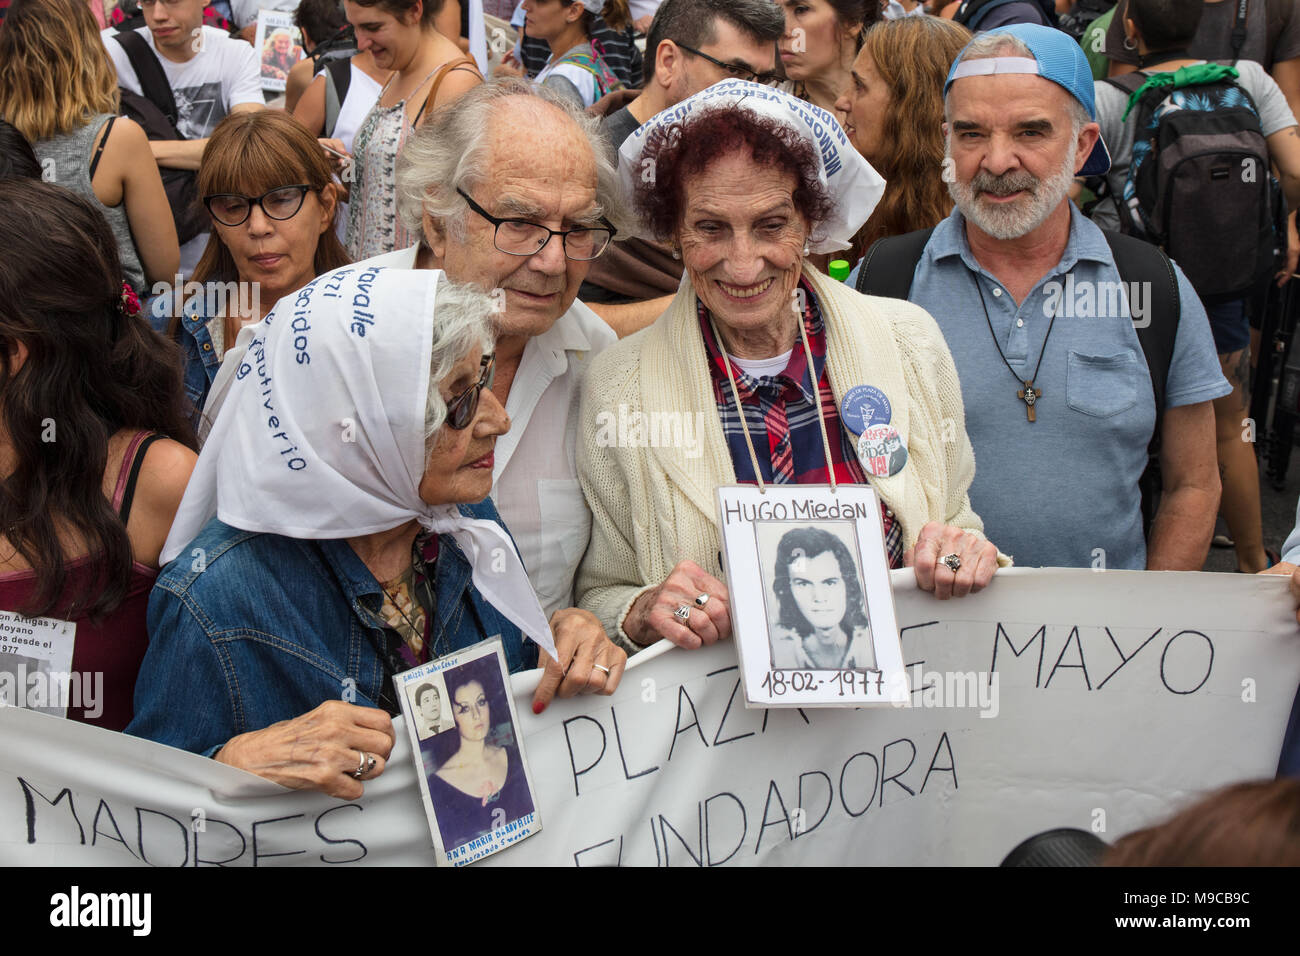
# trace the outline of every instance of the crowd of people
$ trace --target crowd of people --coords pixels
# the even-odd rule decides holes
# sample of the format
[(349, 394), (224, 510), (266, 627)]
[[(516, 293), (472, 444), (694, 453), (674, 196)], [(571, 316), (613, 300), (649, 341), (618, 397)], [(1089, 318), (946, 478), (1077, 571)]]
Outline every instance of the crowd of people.
[[(106, 675), (103, 714), (67, 716), (174, 745), (294, 786), (354, 799), (382, 772), (393, 747), (394, 675), (498, 635), (511, 672), (543, 667), (533, 710), (560, 696), (614, 693), (630, 656), (663, 639), (688, 650), (730, 637), (732, 595), (722, 567), (717, 488), (737, 484), (870, 484), (879, 499), (887, 562), (941, 600), (980, 592), (1006, 565), (1200, 571), (1222, 516), (1241, 571), (1291, 574), (1300, 601), (1300, 526), (1279, 554), (1264, 545), (1254, 444), (1243, 432), (1263, 302), (1297, 270), (1300, 172), (1300, 0), (1121, 0), (1116, 4), (991, 0), (928, 5), (911, 0), (535, 0), (486, 6), (493, 44), (472, 50), (465, 4), (449, 0), (301, 0), (294, 14), (308, 56), (290, 69), (283, 99), (263, 93), (248, 11), (220, 0), (9, 0), (0, 12), (0, 546), (0, 608), (77, 622), (73, 668)], [(793, 666), (875, 666), (867, 620), (800, 609), (793, 559), (783, 562), (781, 656)], [(699, 449), (608, 439), (609, 412), (699, 420)], [(861, 410), (845, 400), (869, 385), (874, 420), (890, 427), (890, 455), (860, 456)], [(841, 574), (843, 543), (809, 531), (781, 547)], [(1176, 153), (1204, 122), (1232, 140), (1231, 158)], [(432, 685), (415, 692), (423, 721), (437, 725), (441, 699)], [(1190, 169), (1219, 185), (1216, 195), (1192, 193)], [(470, 681), (454, 707), (486, 707)], [(1300, 726), (1283, 756), (1300, 767)], [(460, 764), (437, 775), (457, 793)]]

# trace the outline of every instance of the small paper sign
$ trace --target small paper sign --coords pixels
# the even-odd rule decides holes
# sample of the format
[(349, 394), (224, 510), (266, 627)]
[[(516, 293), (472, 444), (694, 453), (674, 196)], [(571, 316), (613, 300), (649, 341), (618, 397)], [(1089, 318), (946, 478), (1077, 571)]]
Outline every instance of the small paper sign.
[(733, 632), (737, 643), (746, 705), (766, 707), (820, 707), (907, 704), (909, 696), (889, 577), (879, 500), (869, 485), (839, 485), (835, 492), (825, 485), (767, 486), (764, 492), (753, 486), (719, 487), (718, 496)]
[(304, 56), (300, 32), (294, 24), (292, 11), (259, 10), (255, 38), (255, 48), (259, 53), (262, 90), (284, 92), (289, 71)]
[(410, 738), (422, 797), (439, 865), (463, 866), (489, 856), (541, 830), (532, 780), (524, 752), (500, 639), (493, 638), (394, 676), (394, 682)]

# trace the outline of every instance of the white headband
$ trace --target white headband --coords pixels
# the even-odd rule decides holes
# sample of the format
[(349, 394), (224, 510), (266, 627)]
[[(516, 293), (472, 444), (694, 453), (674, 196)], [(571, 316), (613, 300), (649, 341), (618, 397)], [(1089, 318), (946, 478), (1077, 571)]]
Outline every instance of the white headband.
[(992, 57), (962, 60), (953, 71), (952, 80), (965, 77), (999, 74), (1040, 74), (1039, 64), (1036, 59), (1024, 57)]
[[(831, 197), (834, 207), (828, 219), (816, 227), (809, 243), (812, 253), (827, 253), (850, 248), (853, 237), (870, 216), (883, 194), (886, 180), (857, 152), (833, 114), (787, 93), (746, 80), (728, 79), (717, 83), (653, 117), (626, 139), (619, 150), (621, 178), (629, 196), (645, 174), (642, 154), (653, 130), (679, 123), (698, 110), (743, 108), (778, 120), (793, 129), (812, 146), (818, 162), (818, 177)], [(641, 238), (654, 238), (644, 227), (633, 234)]]

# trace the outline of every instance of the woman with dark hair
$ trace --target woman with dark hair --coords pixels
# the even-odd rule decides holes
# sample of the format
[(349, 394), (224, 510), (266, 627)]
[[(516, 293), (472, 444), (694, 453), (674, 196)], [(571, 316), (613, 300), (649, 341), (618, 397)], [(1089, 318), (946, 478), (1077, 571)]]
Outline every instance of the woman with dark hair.
[(185, 389), (193, 405), (195, 426), (225, 352), (234, 344), (241, 327), (259, 322), (279, 299), (322, 274), (349, 262), (334, 229), (337, 195), (329, 164), (314, 138), (298, 122), (279, 110), (233, 113), (218, 124), (205, 148), (196, 183), (213, 223), (213, 232), (191, 280), (205, 287), (172, 316), (169, 333), (185, 351)]
[(31, 179), (41, 179), (41, 167), (28, 140), (11, 124), (0, 118), (0, 179), (26, 178)]
[[(786, 18), (786, 31), (779, 44), (781, 60), (787, 77), (795, 83), (795, 95), (834, 114), (837, 100), (850, 81), (850, 68), (862, 44), (865, 31), (880, 19), (879, 0), (782, 0)], [(844, 116), (836, 114), (842, 122)]]
[(71, 669), (83, 683), (102, 680), (102, 691), (66, 711), (70, 718), (121, 731), (131, 719), (133, 688), (148, 642), (144, 616), (161, 551), (195, 461), (194, 440), (183, 409), (179, 354), (140, 315), (138, 302), (124, 282), (112, 232), (101, 214), (84, 198), (40, 181), (10, 180), (0, 184), (0, 318), (0, 608), (29, 616), (49, 616), (75, 624)]
[(881, 22), (868, 30), (836, 107), (845, 117), (844, 128), (854, 146), (887, 180), (883, 198), (854, 240), (847, 259), (856, 262), (877, 239), (935, 226), (951, 212), (953, 201), (939, 172), (944, 156), (942, 88), (951, 64), (972, 36), (964, 27), (935, 16), (911, 16)]
[(449, 850), (532, 812), (534, 808), (514, 734), (509, 722), (509, 710), (495, 658), (489, 656), (446, 671), (446, 685), (459, 742), (456, 750), (427, 778), (445, 849)]
[(772, 667), (776, 669), (805, 669), (866, 670), (875, 668), (876, 660), (856, 562), (843, 540), (823, 529), (810, 527), (791, 530), (782, 537), (777, 548), (773, 589), (778, 601), (779, 619), (771, 637)]
[(450, 102), (483, 80), (474, 61), (464, 55), (453, 39), (441, 34), (434, 24), (444, 5), (442, 0), (345, 0), (345, 12), (355, 31), (359, 52), (370, 51), (378, 69), (394, 71), (355, 134), (350, 170), (349, 211), (346, 246), (353, 261), (411, 246), (415, 240), (396, 214), (395, 160), (410, 133), (435, 109)]
[[(821, 274), (808, 257), (846, 248), (880, 197), (884, 184), (828, 113), (780, 91), (742, 80), (725, 80), (647, 122), (619, 154), (624, 181), (633, 183), (638, 237), (670, 241), (686, 272), (675, 300), (652, 326), (603, 350), (587, 373), (579, 414), (578, 474), (593, 515), (592, 534), (575, 582), (580, 603), (633, 651), (664, 638), (688, 649), (715, 642), (731, 633), (729, 588), (722, 581), (716, 489), (739, 484), (870, 484), (878, 497), (890, 567), (914, 566), (917, 585), (943, 598), (968, 594), (987, 586), (1003, 557), (985, 537), (967, 496), (976, 465), (964, 427), (964, 407), (951, 355), (933, 318), (919, 307), (897, 300), (865, 297)], [(697, 421), (695, 446), (610, 440), (607, 422), (610, 407), (641, 421)], [(859, 440), (875, 422), (872, 440), (886, 452), (867, 453)]]
[(622, 88), (622, 83), (605, 61), (599, 44), (592, 39), (591, 32), (598, 13), (611, 30), (622, 33), (630, 27), (630, 14), (625, 0), (559, 0), (523, 0), (522, 9), (526, 12), (525, 31), (527, 36), (545, 40), (551, 51), (551, 57), (536, 78), (538, 82), (552, 87), (587, 109), (607, 93)]

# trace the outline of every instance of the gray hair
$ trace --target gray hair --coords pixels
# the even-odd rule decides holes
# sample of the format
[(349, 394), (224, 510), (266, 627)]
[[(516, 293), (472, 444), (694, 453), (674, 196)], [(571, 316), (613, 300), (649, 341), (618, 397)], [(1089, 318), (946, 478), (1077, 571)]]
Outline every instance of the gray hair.
[(494, 309), (494, 301), (490, 296), (469, 285), (453, 283), (443, 275), (439, 280), (436, 294), (433, 339), (430, 361), (430, 376), (425, 415), (426, 455), (432, 447), (447, 417), (447, 405), (441, 394), (439, 386), (472, 349), (478, 348), (484, 353), (490, 351), (494, 342), (490, 317)]
[[(609, 159), (609, 144), (597, 120), (573, 106), (569, 100), (547, 88), (518, 78), (502, 77), (475, 87), (438, 111), (408, 139), (397, 162), (396, 178), (397, 208), (404, 225), (417, 235), (423, 235), (423, 216), (426, 212), (455, 238), (463, 239), (465, 218), (470, 209), (456, 190), (470, 191), (484, 179), (490, 162), (488, 139), (492, 116), (500, 104), (509, 99), (529, 100), (539, 115), (550, 108), (560, 111), (576, 125), (593, 151), (597, 173), (596, 214), (606, 217), (621, 232), (629, 231), (629, 225), (616, 164)], [(521, 149), (537, 149), (541, 143), (519, 144)]]
[[(973, 59), (983, 59), (1010, 55), (1032, 59), (1036, 59), (1028, 46), (1018, 37), (1012, 34), (993, 31), (980, 33), (975, 36), (960, 53), (956, 62), (962, 62)], [(1084, 125), (1095, 121), (1088, 115), (1087, 110), (1075, 96), (1066, 91), (1070, 105), (1073, 135), (1077, 138)], [(947, 96), (945, 96), (945, 121), (950, 119), (947, 106)]]

